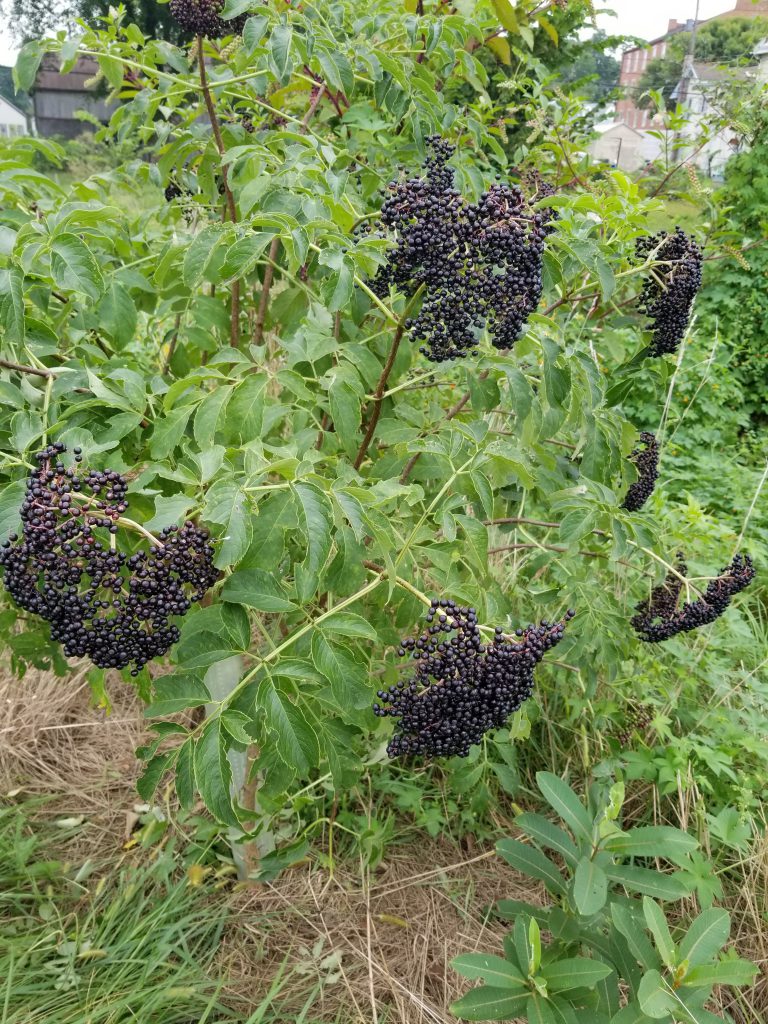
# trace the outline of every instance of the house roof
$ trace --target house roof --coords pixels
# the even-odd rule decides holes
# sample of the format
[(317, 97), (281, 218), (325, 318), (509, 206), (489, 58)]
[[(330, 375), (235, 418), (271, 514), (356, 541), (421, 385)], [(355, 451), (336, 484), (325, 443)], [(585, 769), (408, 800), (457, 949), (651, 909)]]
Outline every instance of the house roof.
[(26, 119), (27, 115), (21, 108), (17, 106), (12, 102), (4, 95), (0, 93), (0, 104), (3, 104), (9, 107), (13, 110), (21, 115)]

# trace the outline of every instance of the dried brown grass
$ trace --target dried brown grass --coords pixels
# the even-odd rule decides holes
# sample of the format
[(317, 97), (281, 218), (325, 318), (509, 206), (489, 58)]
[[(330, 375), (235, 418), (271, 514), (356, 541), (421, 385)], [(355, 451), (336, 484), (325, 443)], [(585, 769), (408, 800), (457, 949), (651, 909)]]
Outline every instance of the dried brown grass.
[[(272, 884), (236, 891), (218, 966), (227, 981), (226, 992), (245, 1020), (264, 998), (280, 973), (278, 1004), (287, 1021), (300, 1019), (308, 1024), (456, 1024), (448, 1007), (468, 986), (449, 967), (454, 955), (475, 950), (499, 952), (505, 927), (483, 913), (497, 898), (508, 897), (544, 902), (543, 891), (496, 859), (490, 849), (466, 852), (448, 839), (389, 844), (383, 864), (373, 874), (346, 858), (335, 862), (333, 874), (312, 861), (285, 872)], [(88, 858), (123, 858), (126, 827), (137, 801), (135, 782), (140, 770), (133, 751), (148, 738), (140, 703), (129, 688), (116, 681), (111, 714), (92, 706), (84, 671), (63, 679), (32, 671), (21, 681), (0, 672), (0, 799), (12, 794), (52, 798), (47, 806), (57, 817), (82, 816), (84, 821), (77, 843)], [(762, 971), (754, 987), (739, 995), (723, 989), (713, 1010), (727, 1010), (738, 1024), (760, 1024), (768, 1019), (768, 845), (764, 837), (724, 878), (733, 922), (732, 935), (740, 954), (756, 962)], [(629, 817), (653, 796), (634, 786), (628, 795)], [(674, 823), (684, 825), (691, 809), (682, 793)], [(67, 856), (78, 856), (70, 844)]]

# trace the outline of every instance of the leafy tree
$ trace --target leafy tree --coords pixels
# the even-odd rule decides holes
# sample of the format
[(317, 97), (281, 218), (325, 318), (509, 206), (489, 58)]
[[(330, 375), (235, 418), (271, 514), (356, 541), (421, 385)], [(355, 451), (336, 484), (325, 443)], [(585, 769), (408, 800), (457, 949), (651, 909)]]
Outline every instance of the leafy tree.
[[(107, 16), (111, 8), (117, 7), (108, 0), (32, 0), (0, 0), (0, 10), (6, 17), (16, 38), (20, 40), (35, 39), (63, 26), (73, 26), (76, 19), (82, 19), (94, 26), (98, 19)], [(189, 38), (188, 33), (183, 32), (171, 16), (168, 5), (149, 0), (127, 0), (116, 8), (126, 10), (126, 20), (135, 23), (145, 35), (174, 42), (179, 42)]]
[[(703, 24), (696, 32), (695, 45), (695, 56), (697, 61), (735, 66), (745, 66), (755, 62), (753, 51), (759, 41), (768, 35), (768, 18), (745, 18), (714, 19)], [(691, 33), (678, 33), (669, 40), (665, 56), (649, 63), (637, 87), (638, 103), (646, 107), (650, 102), (647, 93), (653, 89), (661, 92), (669, 106), (672, 94), (680, 80), (682, 72), (684, 55), (689, 51)]]
[(596, 103), (605, 103), (611, 96), (619, 83), (620, 64), (613, 54), (607, 51), (615, 46), (616, 40), (608, 37), (604, 31), (599, 30), (585, 42), (580, 52), (560, 70), (560, 76), (565, 84), (580, 83), (580, 91), (586, 100)]

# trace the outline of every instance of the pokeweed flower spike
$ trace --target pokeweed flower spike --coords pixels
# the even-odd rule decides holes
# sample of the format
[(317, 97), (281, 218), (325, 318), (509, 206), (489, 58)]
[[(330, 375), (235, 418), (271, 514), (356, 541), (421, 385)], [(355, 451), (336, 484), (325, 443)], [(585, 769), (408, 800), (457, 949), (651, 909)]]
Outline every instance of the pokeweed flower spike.
[(181, 634), (171, 618), (184, 615), (218, 579), (208, 531), (189, 522), (164, 528), (149, 550), (138, 549), (132, 555), (116, 549), (109, 535), (119, 534), (121, 519), (128, 506), (126, 477), (112, 470), (83, 470), (81, 449), (73, 448), (75, 467), (65, 467), (62, 458), (67, 446), (58, 442), (37, 453), (37, 467), (30, 472), (20, 515), (23, 526), (22, 536), (13, 533), (0, 547), (0, 565), (4, 570), (4, 586), (18, 606), (50, 622), (52, 639), (61, 643), (68, 657), (88, 656), (97, 667), (122, 669), (131, 665), (134, 677), (150, 659), (164, 655)]
[(678, 609), (680, 595), (687, 570), (686, 565), (679, 554), (676, 568), (679, 576), (669, 572), (663, 583), (652, 590), (648, 599), (636, 605), (636, 613), (630, 623), (644, 642), (662, 642), (682, 632), (687, 632), (713, 622), (723, 614), (733, 596), (746, 588), (754, 578), (756, 574), (750, 557), (736, 554), (728, 566), (724, 567), (719, 576), (709, 582), (703, 597), (693, 602), (686, 602)]
[(517, 643), (505, 637), (502, 627), (496, 627), (493, 640), (487, 644), (483, 642), (474, 608), (457, 606), (454, 601), (433, 599), (426, 617), (428, 627), (419, 637), (402, 639), (398, 654), (416, 661), (412, 677), (377, 693), (380, 702), (372, 705), (376, 716), (396, 718), (395, 732), (387, 748), (390, 757), (421, 755), (426, 757), (463, 756), (490, 730), (504, 725), (510, 715), (530, 697), (534, 686), (534, 669), (545, 653), (563, 639), (567, 621), (576, 613), (570, 609), (561, 622), (542, 622), (516, 631)]
[[(495, 183), (474, 203), (468, 202), (454, 186), (454, 174), (448, 163), (456, 147), (437, 136), (427, 138), (429, 152), (423, 177), (391, 182), (381, 212), (381, 226), (394, 234), (395, 245), (370, 285), (375, 294), (384, 298), (392, 284), (410, 297), (424, 285), (420, 311), (405, 323), (411, 340), (420, 343), (420, 352), (434, 363), (467, 356), (478, 344), (481, 330), (486, 327), (496, 349), (509, 350), (521, 335), (542, 294), (542, 259), (546, 237), (554, 229), (555, 211), (536, 209), (519, 186)], [(531, 183), (536, 201), (553, 191), (538, 179)]]
[(637, 239), (635, 249), (637, 260), (644, 261), (651, 255), (660, 265), (653, 267), (644, 280), (639, 300), (639, 308), (652, 322), (653, 336), (649, 354), (656, 357), (675, 353), (684, 337), (689, 324), (694, 300), (701, 286), (703, 258), (701, 250), (695, 241), (678, 227), (672, 235), (663, 231), (655, 235)]

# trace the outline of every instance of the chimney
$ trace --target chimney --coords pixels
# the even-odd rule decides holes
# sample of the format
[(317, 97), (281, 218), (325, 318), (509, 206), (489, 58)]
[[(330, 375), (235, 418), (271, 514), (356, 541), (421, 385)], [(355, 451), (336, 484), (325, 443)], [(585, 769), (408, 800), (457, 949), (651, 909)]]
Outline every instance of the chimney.
[(685, 27), (685, 31), (690, 32), (694, 30), (696, 24), (694, 19), (690, 18), (686, 20)]
[(667, 33), (672, 32), (676, 30), (680, 27), (680, 23), (675, 19), (669, 19)]

